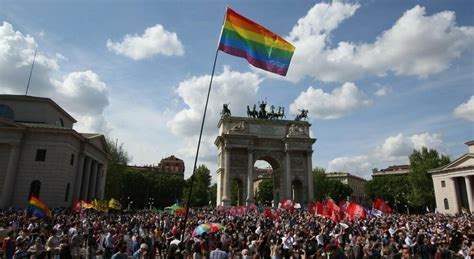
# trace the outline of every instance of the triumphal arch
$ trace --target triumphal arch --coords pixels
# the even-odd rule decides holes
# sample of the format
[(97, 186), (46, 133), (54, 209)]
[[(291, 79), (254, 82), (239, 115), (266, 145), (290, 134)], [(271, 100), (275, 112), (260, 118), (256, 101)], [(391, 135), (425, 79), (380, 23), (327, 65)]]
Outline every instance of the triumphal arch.
[[(311, 124), (297, 116), (295, 120), (284, 120), (279, 118), (278, 113), (263, 110), (263, 114), (256, 111), (255, 106), (253, 112), (248, 108), (248, 117), (236, 117), (230, 116), (230, 111), (225, 104), (222, 116), (218, 124), (219, 133), (215, 141), (218, 151), (217, 188), (217, 205), (229, 206), (231, 199), (231, 181), (236, 180), (241, 183), (241, 191), (243, 198), (238, 200), (240, 204), (254, 204), (254, 182), (256, 178), (254, 165), (257, 160), (264, 160), (272, 166), (273, 192), (273, 199), (276, 204), (283, 199), (291, 199), (302, 204), (308, 204), (313, 198), (312, 159), (312, 146), (316, 139), (310, 137), (309, 131)], [(302, 115), (306, 117), (307, 110), (302, 110)]]

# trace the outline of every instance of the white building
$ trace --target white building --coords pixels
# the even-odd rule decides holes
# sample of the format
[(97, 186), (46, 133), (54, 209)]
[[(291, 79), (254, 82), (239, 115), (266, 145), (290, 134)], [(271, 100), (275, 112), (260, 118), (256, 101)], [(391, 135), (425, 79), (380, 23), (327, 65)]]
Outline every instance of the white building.
[(468, 152), (447, 165), (430, 171), (433, 181), (437, 207), (442, 213), (448, 213), (452, 214), (461, 212), (463, 208), (468, 211), (474, 212), (474, 154), (474, 140), (465, 143), (468, 147)]
[(103, 197), (109, 155), (104, 135), (79, 133), (72, 128), (76, 120), (49, 98), (18, 95), (0, 95), (0, 209), (4, 209), (9, 207), (24, 208), (31, 195), (37, 196), (50, 207), (71, 206), (75, 199), (90, 200)]

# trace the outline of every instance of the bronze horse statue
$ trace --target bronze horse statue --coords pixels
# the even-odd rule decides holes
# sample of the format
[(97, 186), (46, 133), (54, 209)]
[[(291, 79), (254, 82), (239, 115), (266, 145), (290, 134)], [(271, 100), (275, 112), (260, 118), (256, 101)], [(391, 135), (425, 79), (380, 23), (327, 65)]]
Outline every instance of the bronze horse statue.
[(302, 109), (300, 110), (299, 108), (299, 110), (301, 113), (297, 115), (296, 114), (295, 121), (297, 121), (306, 120), (308, 116), (308, 110)]
[(256, 109), (256, 105), (254, 103), (253, 110), (250, 110), (250, 108), (247, 104), (247, 115), (250, 119), (250, 117), (255, 118), (258, 116), (258, 113)]
[(228, 107), (229, 104), (225, 104), (224, 102), (223, 107), (223, 108), (220, 114), (222, 118), (223, 117), (227, 117), (231, 116), (231, 112), (229, 108)]

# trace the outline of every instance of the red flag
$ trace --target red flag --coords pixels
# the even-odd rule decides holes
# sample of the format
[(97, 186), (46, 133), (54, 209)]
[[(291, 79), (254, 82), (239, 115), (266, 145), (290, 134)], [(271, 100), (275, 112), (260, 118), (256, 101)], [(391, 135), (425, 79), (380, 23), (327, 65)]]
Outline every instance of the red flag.
[(316, 205), (316, 212), (318, 215), (322, 215), (324, 210), (323, 204), (318, 201)]
[(340, 211), (339, 205), (338, 207), (332, 199), (328, 199), (327, 201), (326, 199), (326, 205), (329, 210), (334, 211)]
[(291, 200), (283, 199), (280, 204), (280, 207), (283, 209), (293, 212), (295, 208), (295, 202)]
[(339, 217), (339, 213), (333, 210), (331, 214), (331, 220), (335, 222), (339, 222), (340, 218)]
[(278, 209), (270, 208), (266, 208), (264, 212), (264, 216), (273, 220), (275, 220), (279, 218), (281, 214), (281, 213)]
[(386, 202), (379, 198), (376, 198), (374, 202), (373, 207), (378, 210), (382, 211), (382, 212), (391, 214), (392, 212), (392, 210), (390, 206)]
[(350, 218), (351, 220), (355, 217), (361, 218), (365, 218), (366, 216), (366, 212), (364, 208), (360, 205), (356, 203), (351, 203), (348, 205), (347, 212), (349, 216), (349, 220)]
[(78, 200), (74, 200), (73, 206), (72, 210), (76, 212), (80, 212), (81, 208), (80, 207), (80, 202)]

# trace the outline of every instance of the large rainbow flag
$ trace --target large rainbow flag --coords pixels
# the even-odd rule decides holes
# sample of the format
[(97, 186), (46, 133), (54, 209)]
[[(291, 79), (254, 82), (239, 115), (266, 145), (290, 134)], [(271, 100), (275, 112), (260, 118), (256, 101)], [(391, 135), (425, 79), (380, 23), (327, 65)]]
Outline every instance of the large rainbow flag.
[(295, 50), (294, 46), (279, 36), (269, 30), (247, 18), (241, 15), (229, 8), (228, 7), (218, 49), (232, 55), (244, 58), (251, 64), (256, 67), (284, 76), (286, 75), (289, 67), (290, 61)]
[(51, 219), (52, 215), (47, 205), (38, 198), (34, 196), (31, 196), (30, 200), (28, 202), (27, 212), (39, 217), (41, 217), (47, 219)]

